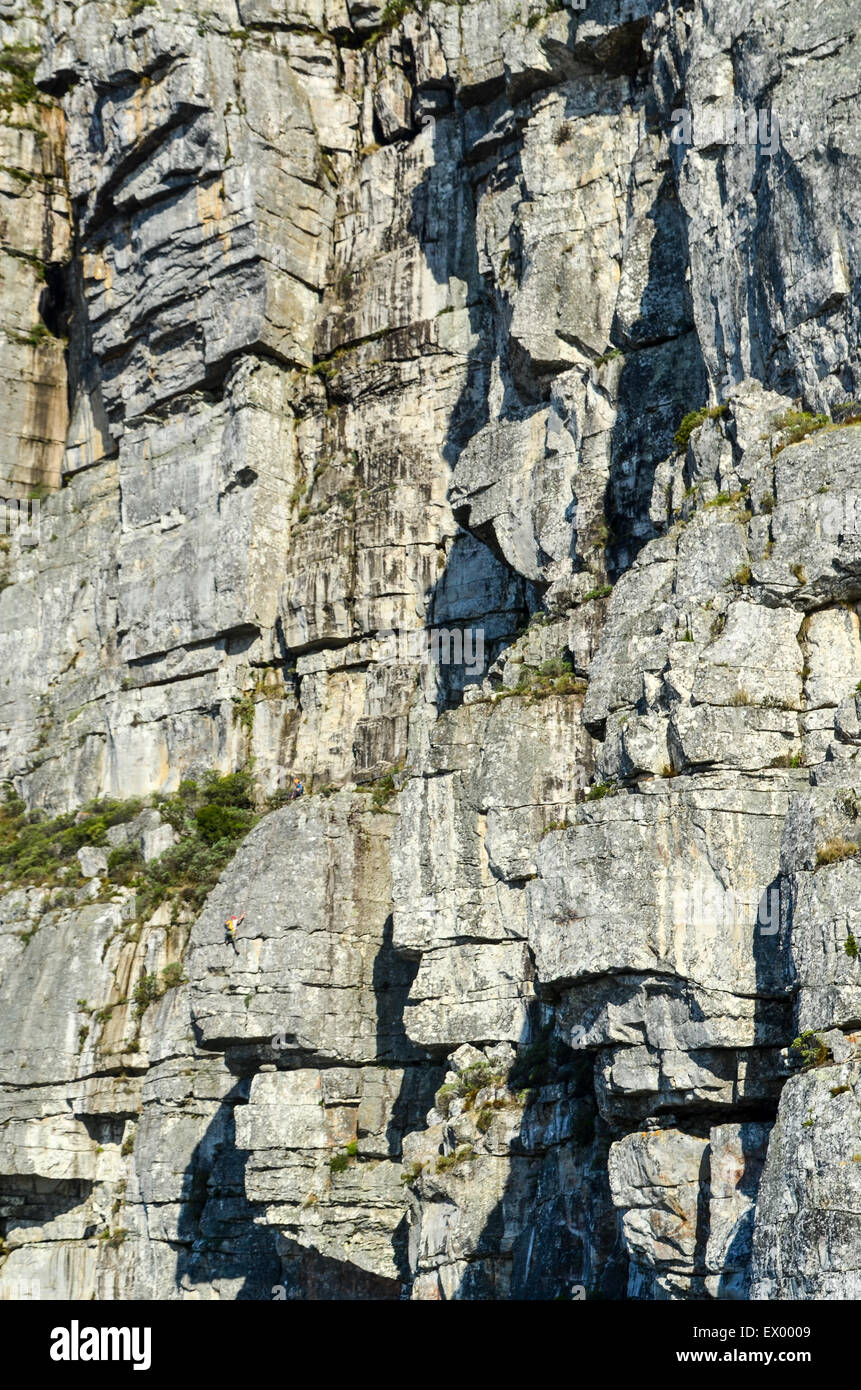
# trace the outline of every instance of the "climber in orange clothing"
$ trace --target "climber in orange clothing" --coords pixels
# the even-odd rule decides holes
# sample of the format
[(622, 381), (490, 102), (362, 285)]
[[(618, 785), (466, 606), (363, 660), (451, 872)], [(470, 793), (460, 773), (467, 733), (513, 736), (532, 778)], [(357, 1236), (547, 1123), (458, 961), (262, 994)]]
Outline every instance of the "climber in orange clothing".
[(244, 912), (239, 916), (234, 916), (228, 917), (225, 921), (225, 926), (226, 940), (230, 941), (236, 954), (238, 954), (238, 949), (235, 938), (236, 927), (240, 924), (246, 914)]

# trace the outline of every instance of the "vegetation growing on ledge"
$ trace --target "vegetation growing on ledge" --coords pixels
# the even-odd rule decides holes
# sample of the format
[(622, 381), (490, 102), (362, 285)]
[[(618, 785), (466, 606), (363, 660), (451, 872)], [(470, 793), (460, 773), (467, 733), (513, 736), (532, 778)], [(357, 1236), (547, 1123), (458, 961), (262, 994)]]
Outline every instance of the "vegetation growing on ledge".
[[(145, 864), (138, 843), (114, 846), (107, 855), (107, 877), (110, 885), (135, 888), (137, 895), (137, 914), (140, 920), (149, 917), (159, 905), (169, 900), (176, 916), (181, 907), (197, 913), (241, 842), (258, 821), (250, 772), (242, 771), (222, 776), (209, 771), (200, 783), (186, 779), (173, 796), (154, 800), (163, 818), (179, 834), (178, 842), (156, 859)], [(19, 796), (9, 793), (0, 808), (0, 878), (15, 884), (78, 886), (84, 882), (77, 860), (78, 850), (84, 847), (107, 848), (109, 828), (132, 821), (146, 804), (139, 799), (94, 801), (81, 810), (47, 819), (40, 811), (29, 812)]]
[(350, 1164), (351, 1160), (357, 1158), (358, 1154), (358, 1142), (354, 1140), (347, 1144), (345, 1149), (332, 1155), (329, 1160), (330, 1173), (337, 1174), (346, 1171)]
[(147, 918), (163, 902), (170, 901), (176, 916), (181, 906), (195, 912), (199, 910), (241, 842), (261, 817), (254, 810), (252, 778), (246, 770), (222, 776), (210, 771), (200, 783), (190, 780), (183, 781), (175, 795), (163, 801), (159, 807), (162, 816), (180, 836), (178, 842), (158, 858), (143, 866), (133, 885), (138, 889), (138, 917)]
[(566, 658), (550, 658), (536, 668), (524, 664), (521, 669), (516, 690), (517, 694), (528, 694), (534, 698), (543, 698), (555, 694), (583, 694), (586, 689), (586, 682), (574, 675), (572, 663)]
[(92, 802), (79, 811), (48, 818), (38, 811), (28, 811), (24, 801), (13, 792), (8, 792), (5, 801), (0, 808), (0, 877), (16, 884), (68, 883), (81, 879), (76, 858), (79, 848), (107, 845), (107, 832), (110, 827), (132, 820), (141, 810), (142, 802), (137, 799), (126, 801), (105, 800)]
[(814, 1031), (809, 1030), (796, 1037), (791, 1045), (791, 1050), (800, 1062), (804, 1070), (825, 1065), (832, 1060), (832, 1052), (821, 1037)]
[(613, 782), (595, 783), (587, 792), (585, 798), (587, 802), (599, 800), (607, 796), (615, 795), (618, 790), (617, 786)]
[(424, 1170), (424, 1163), (416, 1161), (403, 1170), (400, 1177), (401, 1183), (405, 1185), (411, 1185), (416, 1182)]
[(24, 105), (41, 100), (41, 95), (35, 85), (33, 75), (39, 59), (40, 49), (17, 44), (5, 45), (0, 53), (0, 72), (3, 76), (3, 84), (0, 88), (0, 111), (7, 112), (19, 105)]
[(840, 429), (861, 423), (861, 403), (853, 400), (834, 407), (831, 419), (828, 415), (790, 409), (773, 420), (773, 429), (782, 435), (773, 451), (774, 458), (787, 446), (798, 443), (819, 431)]
[(608, 596), (612, 593), (613, 585), (606, 583), (589, 590), (583, 597), (583, 602), (588, 602), (595, 599), (600, 599)]
[(816, 858), (817, 866), (829, 865), (856, 856), (859, 851), (859, 845), (838, 834), (817, 849)]
[(526, 21), (526, 28), (529, 30), (535, 29), (554, 13), (561, 12), (565, 7), (564, 0), (548, 0), (548, 3), (543, 13), (532, 14)]
[(623, 350), (617, 347), (613, 347), (594, 359), (593, 366), (602, 366), (612, 361), (620, 359), (624, 357)]
[(708, 419), (714, 419), (724, 416), (728, 409), (727, 404), (712, 407), (704, 406), (686, 413), (674, 435), (674, 442), (679, 453), (684, 452), (692, 434), (698, 428)]
[(486, 1088), (505, 1086), (505, 1076), (487, 1061), (470, 1066), (458, 1074), (456, 1081), (444, 1084), (437, 1092), (435, 1098), (435, 1107), (446, 1119), (449, 1115), (452, 1103), (458, 1099), (463, 1101), (464, 1109), (471, 1109), (480, 1091)]
[(541, 838), (543, 838), (552, 832), (558, 830), (565, 830), (569, 828), (570, 824), (567, 820), (553, 820), (546, 826), (542, 832)]
[(126, 1228), (117, 1228), (113, 1230), (107, 1228), (99, 1233), (98, 1239), (108, 1248), (117, 1249), (121, 1246), (128, 1236), (129, 1232)]
[(372, 793), (371, 811), (375, 814), (386, 814), (389, 803), (398, 793), (400, 789), (395, 779), (404, 770), (399, 764), (370, 783), (361, 784), (356, 787), (356, 791), (362, 793)]
[(155, 1002), (171, 989), (185, 982), (182, 963), (176, 960), (161, 970), (161, 980), (155, 973), (143, 974), (131, 995), (135, 1005), (134, 1017), (140, 1019), (151, 1003)]
[(452, 1154), (442, 1155), (436, 1161), (435, 1169), (436, 1173), (442, 1173), (450, 1170), (463, 1162), (468, 1161), (476, 1156), (473, 1147), (468, 1144), (462, 1144)]

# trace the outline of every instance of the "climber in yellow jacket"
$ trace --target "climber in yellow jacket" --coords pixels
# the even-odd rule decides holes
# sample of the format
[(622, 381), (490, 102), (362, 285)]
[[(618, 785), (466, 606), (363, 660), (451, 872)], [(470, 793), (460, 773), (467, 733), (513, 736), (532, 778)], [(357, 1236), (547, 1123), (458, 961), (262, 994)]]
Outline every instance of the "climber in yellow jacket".
[(238, 949), (235, 938), (236, 928), (241, 922), (246, 914), (244, 912), (239, 916), (232, 916), (227, 918), (224, 923), (226, 936), (226, 940), (230, 941), (236, 954), (238, 954)]

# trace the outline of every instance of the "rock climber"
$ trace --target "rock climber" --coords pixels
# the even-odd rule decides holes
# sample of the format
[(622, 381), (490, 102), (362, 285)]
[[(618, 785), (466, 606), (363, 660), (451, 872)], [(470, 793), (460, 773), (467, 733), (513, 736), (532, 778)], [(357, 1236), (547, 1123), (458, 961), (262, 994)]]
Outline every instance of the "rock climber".
[(239, 916), (232, 916), (227, 918), (224, 923), (226, 940), (230, 941), (236, 954), (238, 954), (238, 950), (235, 937), (236, 928), (241, 922), (246, 914), (244, 912)]
[(300, 798), (304, 793), (304, 786), (300, 778), (293, 776), (292, 783), (289, 799), (291, 801)]

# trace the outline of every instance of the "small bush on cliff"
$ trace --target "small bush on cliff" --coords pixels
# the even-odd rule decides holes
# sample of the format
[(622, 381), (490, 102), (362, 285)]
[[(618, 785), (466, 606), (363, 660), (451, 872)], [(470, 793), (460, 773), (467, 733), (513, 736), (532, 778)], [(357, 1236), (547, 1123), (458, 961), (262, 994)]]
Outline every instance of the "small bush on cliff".
[(542, 699), (555, 694), (583, 694), (586, 689), (586, 682), (574, 675), (573, 667), (569, 658), (561, 657), (548, 659), (536, 668), (524, 664), (520, 670), (517, 687), (505, 694), (527, 695), (532, 699)]
[(830, 422), (826, 415), (794, 410), (792, 409), (775, 418), (773, 426), (782, 436), (773, 452), (774, 457), (788, 446), (800, 442), (811, 434), (828, 426)]
[(791, 1045), (791, 1049), (804, 1070), (827, 1064), (832, 1058), (832, 1053), (823, 1040), (816, 1032), (809, 1030), (796, 1037)]
[(495, 1070), (489, 1062), (475, 1064), (467, 1068), (458, 1075), (455, 1082), (444, 1084), (437, 1092), (435, 1098), (435, 1107), (445, 1118), (449, 1116), (452, 1104), (457, 1099), (463, 1100), (465, 1109), (470, 1109), (479, 1093), (482, 1089), (504, 1085), (505, 1079), (501, 1073)]
[(724, 404), (716, 407), (710, 407), (704, 406), (686, 413), (674, 435), (674, 442), (679, 453), (685, 452), (692, 433), (708, 419), (714, 419), (726, 415), (728, 407)]
[(147, 974), (140, 979), (133, 992), (133, 997), (135, 1004), (135, 1016), (139, 1018), (144, 1014), (149, 1005), (160, 997), (161, 989), (158, 978), (155, 974)]
[(356, 790), (360, 792), (370, 792), (372, 797), (371, 810), (374, 814), (382, 814), (386, 813), (390, 801), (398, 794), (399, 788), (396, 779), (403, 769), (400, 765), (396, 765), (373, 782), (357, 786)]
[(107, 870), (110, 881), (115, 884), (127, 886), (131, 883), (140, 871), (143, 864), (143, 856), (140, 847), (136, 844), (117, 846), (109, 853), (107, 861)]
[(816, 858), (817, 866), (829, 865), (856, 856), (859, 851), (859, 845), (838, 834), (817, 849)]
[(198, 835), (208, 845), (212, 846), (223, 840), (234, 840), (242, 837), (250, 827), (254, 814), (249, 810), (243, 810), (221, 805), (206, 805), (196, 810), (195, 817)]
[(435, 1169), (436, 1173), (444, 1173), (475, 1157), (474, 1148), (467, 1143), (459, 1146), (455, 1152), (447, 1155), (442, 1155), (436, 1160)]
[(117, 1249), (126, 1239), (129, 1233), (128, 1229), (122, 1228), (117, 1228), (113, 1230), (107, 1228), (99, 1233), (98, 1239), (108, 1248)]

